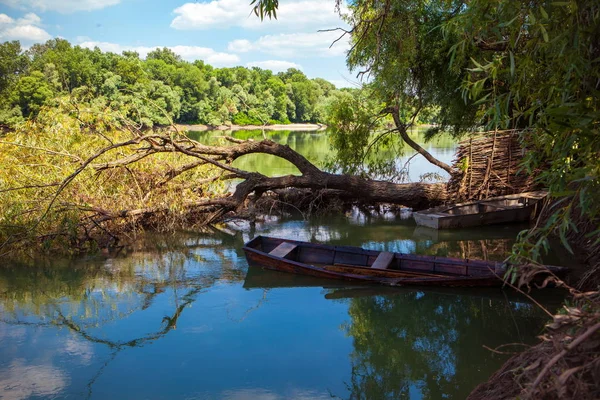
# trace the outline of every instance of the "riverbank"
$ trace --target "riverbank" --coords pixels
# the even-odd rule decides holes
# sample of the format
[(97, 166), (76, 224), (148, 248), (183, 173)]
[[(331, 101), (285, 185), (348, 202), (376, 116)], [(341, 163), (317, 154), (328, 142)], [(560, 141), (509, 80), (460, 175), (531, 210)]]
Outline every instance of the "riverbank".
[(250, 130), (255, 130), (278, 131), (282, 130), (293, 131), (316, 131), (325, 130), (327, 126), (323, 124), (303, 123), (295, 123), (291, 124), (276, 124), (263, 126), (261, 125), (221, 125), (215, 126), (200, 124), (176, 124), (175, 126), (178, 131), (199, 131), (218, 130), (227, 131)]

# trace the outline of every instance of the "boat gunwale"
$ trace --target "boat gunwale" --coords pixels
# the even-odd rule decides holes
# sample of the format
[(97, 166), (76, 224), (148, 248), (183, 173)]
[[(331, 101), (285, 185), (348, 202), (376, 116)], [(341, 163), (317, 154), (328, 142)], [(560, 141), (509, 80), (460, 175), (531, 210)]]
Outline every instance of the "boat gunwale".
[[(264, 254), (268, 257), (289, 261), (293, 261), (302, 265), (311, 265), (281, 257), (276, 256), (255, 248), (246, 246), (260, 238), (261, 242), (263, 238), (270, 240), (285, 242), (290, 242), (296, 244), (300, 247), (310, 247), (330, 250), (333, 251), (341, 251), (354, 254), (376, 256), (384, 250), (371, 250), (353, 246), (335, 246), (319, 243), (314, 243), (288, 239), (276, 238), (260, 235), (244, 245), (243, 250), (247, 249)], [(504, 266), (504, 262), (469, 259), (464, 259), (448, 257), (433, 256), (396, 252), (392, 252), (395, 259), (410, 261), (420, 261), (451, 265), (465, 266), (485, 269), (489, 268), (493, 269)]]

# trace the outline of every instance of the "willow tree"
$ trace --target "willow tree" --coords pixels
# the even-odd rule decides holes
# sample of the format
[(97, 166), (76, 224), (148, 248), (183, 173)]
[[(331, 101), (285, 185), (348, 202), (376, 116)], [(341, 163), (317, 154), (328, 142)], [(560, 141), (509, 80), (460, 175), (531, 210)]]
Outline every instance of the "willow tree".
[[(452, 167), (434, 157), (412, 139), (408, 133), (425, 111), (436, 108), (439, 126), (428, 134), (450, 129), (457, 134), (477, 125), (478, 109), (472, 100), (463, 101), (458, 90), (465, 77), (465, 69), (457, 62), (449, 69), (451, 59), (450, 50), (456, 39), (440, 28), (463, 9), (465, 2), (441, 0), (431, 1), (392, 0), (385, 1), (359, 0), (348, 3), (348, 13), (340, 16), (351, 28), (337, 28), (341, 36), (349, 35), (351, 47), (347, 55), (347, 64), (366, 84), (364, 88), (369, 93), (368, 97), (373, 104), (365, 113), (365, 98), (349, 102), (345, 99), (337, 103), (329, 123), (334, 130), (333, 134), (337, 141), (343, 163), (357, 163), (363, 159), (364, 153), (377, 148), (377, 144), (396, 137), (422, 155), (430, 162), (448, 173), (452, 173)], [(275, 17), (278, 1), (260, 0), (254, 2), (255, 12), (262, 17)], [(342, 147), (352, 144), (355, 150), (346, 157)], [(347, 125), (348, 118), (364, 121), (352, 126)], [(392, 121), (392, 129), (383, 129), (387, 118)], [(372, 132), (379, 129), (383, 133), (372, 138)], [(340, 11), (341, 0), (336, 2)]]
[[(444, 26), (445, 32), (460, 39), (451, 48), (452, 59), (470, 63), (467, 76), (462, 86), (462, 97), (480, 103), (489, 129), (518, 128), (521, 132), (521, 138), (530, 149), (522, 164), (531, 174), (536, 170), (538, 182), (549, 189), (551, 195), (559, 201), (543, 229), (530, 232), (520, 247), (521, 252), (536, 259), (541, 249), (548, 246), (546, 235), (551, 232), (558, 232), (565, 246), (570, 249), (568, 239), (569, 235), (578, 237), (578, 244), (587, 247), (591, 256), (598, 252), (592, 249), (600, 244), (598, 224), (600, 213), (599, 195), (600, 191), (600, 99), (597, 92), (600, 79), (600, 6), (597, 1), (588, 0), (565, 2), (536, 1), (535, 2), (470, 1), (468, 6)], [(474, 47), (486, 49), (475, 57), (473, 52)], [(600, 271), (597, 259), (590, 262)]]
[[(341, 16), (351, 27), (339, 31), (351, 37), (351, 47), (347, 55), (348, 66), (370, 82), (371, 100), (380, 103), (379, 113), (369, 116), (355, 112), (340, 114), (340, 119), (350, 116), (365, 122), (351, 126), (340, 124), (344, 131), (337, 134), (352, 136), (355, 144), (367, 149), (373, 147), (365, 138), (382, 114), (391, 115), (396, 126), (386, 134), (399, 134), (403, 140), (433, 163), (449, 171), (449, 167), (429, 155), (408, 137), (407, 130), (425, 108), (435, 106), (440, 110), (440, 129), (450, 129), (457, 134), (474, 130), (518, 129), (529, 150), (522, 164), (529, 173), (536, 173), (539, 184), (550, 189), (551, 196), (561, 201), (544, 229), (533, 230), (521, 244), (521, 254), (535, 259), (548, 244), (546, 237), (551, 232), (558, 232), (566, 247), (570, 248), (567, 238), (569, 233), (580, 230), (586, 231), (585, 245), (598, 245), (600, 206), (598, 199), (600, 192), (600, 136), (598, 131), (600, 120), (598, 88), (600, 80), (600, 5), (592, 0), (557, 2), (546, 1), (508, 2), (497, 0), (384, 0), (356, 0), (348, 3), (349, 14)], [(277, 0), (254, 0), (252, 4), (257, 15), (276, 18)]]

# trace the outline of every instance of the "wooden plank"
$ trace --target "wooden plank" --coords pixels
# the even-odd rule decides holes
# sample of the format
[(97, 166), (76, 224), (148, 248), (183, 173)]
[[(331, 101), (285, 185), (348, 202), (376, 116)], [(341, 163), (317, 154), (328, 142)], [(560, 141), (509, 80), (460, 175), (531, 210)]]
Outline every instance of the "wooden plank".
[(434, 266), (435, 268), (435, 272), (438, 272), (450, 274), (462, 276), (467, 276), (467, 271), (466, 266), (462, 265), (458, 265), (450, 263), (436, 262)]
[(290, 254), (293, 250), (297, 248), (297, 245), (292, 243), (286, 242), (282, 242), (281, 244), (276, 247), (276, 248), (269, 252), (269, 254), (277, 257), (284, 258)]
[(333, 249), (329, 248), (313, 247), (303, 246), (299, 248), (298, 254), (296, 260), (299, 262), (309, 264), (333, 264), (334, 258), (334, 253)]
[(394, 258), (394, 254), (389, 252), (382, 251), (371, 266), (371, 268), (376, 269), (387, 269), (390, 265), (392, 262)]
[(433, 278), (431, 277), (440, 278), (453, 278), (444, 275), (427, 273), (406, 271), (386, 269), (384, 270), (367, 267), (354, 266), (350, 265), (341, 265), (337, 264), (335, 265), (331, 265), (323, 266), (322, 268), (327, 271), (342, 273), (347, 274), (351, 274), (374, 277), (380, 277), (397, 278), (401, 277), (412, 278), (426, 277)]
[(334, 264), (348, 264), (362, 266), (367, 266), (369, 255), (367, 254), (350, 253), (336, 249), (336, 253), (334, 259)]

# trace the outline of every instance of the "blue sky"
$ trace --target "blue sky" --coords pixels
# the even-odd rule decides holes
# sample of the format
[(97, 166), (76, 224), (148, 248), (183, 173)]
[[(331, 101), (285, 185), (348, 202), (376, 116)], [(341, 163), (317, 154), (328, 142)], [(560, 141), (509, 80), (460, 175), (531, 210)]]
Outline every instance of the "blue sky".
[(345, 53), (349, 47), (347, 37), (330, 47), (331, 43), (340, 36), (340, 32), (317, 32), (323, 29), (347, 27), (335, 10), (335, 0), (281, 0), (277, 21), (262, 21), (251, 13), (250, 0), (4, 0), (0, 0), (0, 41), (20, 40), (24, 47), (55, 37), (62, 37), (74, 44), (92, 48), (96, 45), (105, 51), (137, 50), (143, 58), (147, 52), (158, 46), (170, 48), (187, 60), (201, 59), (214, 66), (258, 66), (278, 72), (291, 67), (300, 68), (309, 78), (321, 77), (329, 80), (338, 86), (349, 86), (356, 80), (345, 65)]

